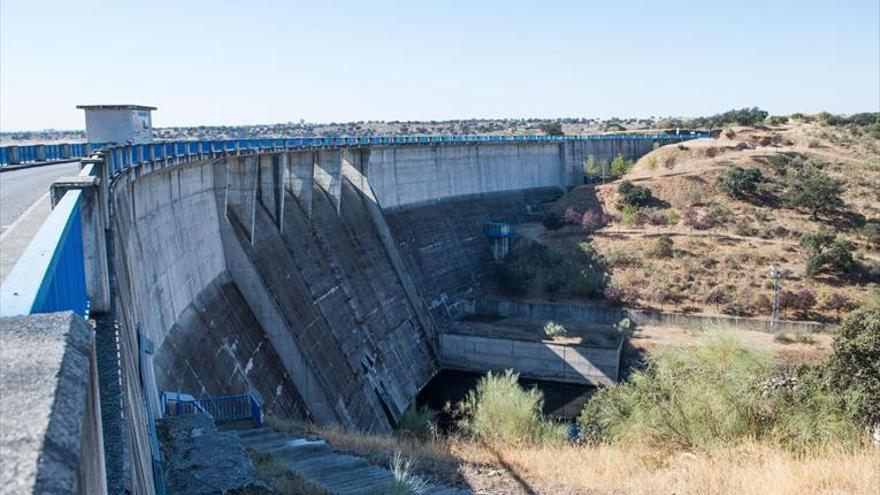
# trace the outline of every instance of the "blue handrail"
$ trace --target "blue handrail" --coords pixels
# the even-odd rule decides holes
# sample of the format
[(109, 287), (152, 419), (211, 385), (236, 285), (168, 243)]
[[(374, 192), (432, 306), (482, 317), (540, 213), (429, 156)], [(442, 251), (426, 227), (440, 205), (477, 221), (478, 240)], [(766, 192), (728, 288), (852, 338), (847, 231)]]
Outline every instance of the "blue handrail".
[(196, 398), (187, 394), (166, 391), (161, 393), (161, 399), (165, 416), (180, 416), (200, 413), (210, 415), (216, 423), (246, 420), (251, 420), (258, 426), (263, 423), (262, 408), (258, 399), (255, 394), (251, 392), (233, 395)]
[(334, 146), (349, 146), (420, 145), (525, 142), (533, 143), (538, 142), (554, 143), (572, 141), (645, 140), (672, 142), (693, 139), (711, 137), (711, 133), (690, 132), (686, 133), (625, 133), (552, 136), (524, 135), (459, 135), (437, 136), (353, 136), (331, 137), (304, 137), (192, 141), (170, 141), (153, 144), (121, 145), (73, 143), (69, 144), (13, 146), (0, 147), (0, 166), (85, 157), (91, 152), (102, 149), (108, 154), (113, 165), (110, 170), (117, 172), (132, 166), (136, 167), (147, 162), (170, 159), (189, 159), (208, 154), (265, 150), (295, 149)]
[(11, 165), (24, 165), (36, 163), (49, 163), (73, 160), (86, 157), (93, 152), (106, 146), (106, 143), (61, 143), (57, 144), (17, 145), (0, 147), (0, 167)]

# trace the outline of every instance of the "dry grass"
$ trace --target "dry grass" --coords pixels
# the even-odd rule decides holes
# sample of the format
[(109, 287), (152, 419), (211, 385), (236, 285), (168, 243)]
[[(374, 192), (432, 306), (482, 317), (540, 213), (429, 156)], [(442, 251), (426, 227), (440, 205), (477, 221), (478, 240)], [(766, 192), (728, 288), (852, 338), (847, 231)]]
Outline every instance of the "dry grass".
[[(789, 342), (775, 338), (773, 334), (765, 332), (740, 329), (736, 333), (744, 344), (750, 347), (770, 350), (781, 359), (792, 364), (803, 363), (817, 364), (823, 362), (830, 353), (833, 342), (833, 335), (825, 333), (810, 334), (811, 342), (806, 340)], [(651, 353), (659, 348), (666, 347), (692, 347), (698, 345), (705, 332), (696, 329), (692, 330), (683, 327), (656, 325), (639, 325), (630, 338), (630, 344), (636, 349)]]
[(880, 477), (880, 450), (866, 445), (853, 451), (829, 450), (798, 456), (767, 444), (747, 443), (734, 447), (704, 452), (667, 452), (646, 447), (640, 448), (609, 446), (574, 446), (495, 449), (461, 438), (440, 439), (425, 443), (410, 442), (387, 436), (366, 436), (329, 429), (320, 432), (334, 448), (366, 456), (374, 462), (387, 465), (397, 449), (416, 460), (416, 472), (432, 480), (467, 487), (478, 493), (543, 494), (595, 493), (600, 494), (760, 494), (797, 495), (820, 494), (855, 494), (876, 495)]
[(747, 444), (742, 447), (697, 454), (685, 453), (669, 454), (661, 451), (624, 449), (616, 447), (568, 447), (560, 449), (529, 449), (506, 453), (503, 459), (526, 477), (541, 482), (551, 482), (589, 493), (656, 494), (683, 493), (718, 494), (827, 494), (836, 493), (859, 494), (876, 494), (880, 476), (877, 453), (869, 447), (853, 453), (830, 452), (799, 458), (770, 447), (758, 444)]

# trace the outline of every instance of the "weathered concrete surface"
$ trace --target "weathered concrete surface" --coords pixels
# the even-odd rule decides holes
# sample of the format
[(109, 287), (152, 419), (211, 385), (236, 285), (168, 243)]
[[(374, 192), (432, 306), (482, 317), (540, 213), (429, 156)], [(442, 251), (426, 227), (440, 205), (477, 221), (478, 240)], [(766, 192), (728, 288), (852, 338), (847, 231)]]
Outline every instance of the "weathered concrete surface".
[(439, 338), (440, 361), (443, 368), (474, 372), (501, 371), (511, 368), (523, 377), (550, 381), (591, 385), (609, 385), (618, 381), (622, 339), (618, 340), (615, 346), (609, 347), (563, 344), (548, 341), (526, 340), (494, 336), (490, 337), (458, 331), (453, 327), (444, 329)]
[(560, 144), (513, 145), (509, 144), (438, 146), (397, 146), (372, 148), (366, 173), (382, 207), (387, 209), (418, 205), (427, 202), (453, 197), (543, 187), (565, 188), (568, 182)]
[(317, 379), (312, 384), (322, 390), (333, 417), (319, 419), (369, 431), (387, 431), (437, 369), (430, 341), (433, 330), (424, 327), (413, 305), (422, 303), (410, 299), (377, 232), (361, 192), (346, 179), (341, 182), (338, 207), (330, 186), (315, 184), (312, 192), (311, 219), (291, 195), (284, 202), (283, 224), (280, 232), (262, 203), (254, 210), (255, 226), (253, 244), (249, 243), (245, 230), (237, 228), (241, 248), (257, 274), (241, 274), (238, 285), (261, 285), (281, 319), (269, 324), (285, 326), (291, 346), (297, 348), (305, 365)]
[(305, 418), (305, 406), (275, 351), (228, 274), (224, 272), (197, 295), (182, 313), (156, 354), (154, 362), (158, 387), (162, 390), (181, 391), (197, 396), (228, 395), (254, 392), (266, 409), (281, 417)]
[(162, 452), (166, 491), (170, 495), (197, 495), (246, 493), (250, 495), (268, 494), (272, 492), (256, 477), (252, 463), (235, 432), (219, 432), (210, 416), (199, 414), (191, 415), (165, 418), (157, 423), (157, 430)]
[(0, 459), (0, 493), (18, 494), (29, 493), (65, 493), (98, 494), (106, 493), (103, 446), (93, 329), (84, 319), (70, 312), (0, 318)]
[(561, 195), (561, 190), (554, 188), (538, 188), (519, 191), (505, 192), (446, 199), (429, 204), (386, 212), (386, 218), (409, 272), (414, 279), (433, 314), (442, 318), (458, 315), (464, 312), (462, 295), (466, 293), (486, 275), (490, 253), (489, 238), (485, 235), (483, 224), (489, 220), (514, 224), (526, 221), (533, 210)]

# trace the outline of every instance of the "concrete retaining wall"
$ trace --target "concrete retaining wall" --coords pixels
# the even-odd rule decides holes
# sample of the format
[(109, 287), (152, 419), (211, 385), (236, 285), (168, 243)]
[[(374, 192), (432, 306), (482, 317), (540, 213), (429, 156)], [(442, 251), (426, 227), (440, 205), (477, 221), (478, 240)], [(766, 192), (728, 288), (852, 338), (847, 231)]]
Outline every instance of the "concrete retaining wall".
[(439, 338), (440, 360), (443, 368), (475, 372), (482, 372), (512, 369), (525, 377), (542, 380), (590, 385), (607, 385), (617, 382), (622, 342), (615, 348), (604, 348), (557, 344), (547, 341), (530, 341), (448, 333), (442, 333)]
[[(555, 303), (529, 301), (499, 300), (478, 298), (474, 302), (473, 307), (474, 313), (507, 317), (552, 320), (577, 320), (593, 322), (600, 324), (613, 324), (624, 318), (629, 318), (637, 323), (681, 326), (703, 329), (720, 325), (724, 325), (741, 329), (770, 332), (770, 320), (763, 318), (750, 318), (719, 315), (683, 314), (660, 313), (618, 308), (610, 308), (577, 304)], [(832, 330), (832, 326), (814, 322), (788, 321), (778, 321), (778, 332), (820, 332)]]

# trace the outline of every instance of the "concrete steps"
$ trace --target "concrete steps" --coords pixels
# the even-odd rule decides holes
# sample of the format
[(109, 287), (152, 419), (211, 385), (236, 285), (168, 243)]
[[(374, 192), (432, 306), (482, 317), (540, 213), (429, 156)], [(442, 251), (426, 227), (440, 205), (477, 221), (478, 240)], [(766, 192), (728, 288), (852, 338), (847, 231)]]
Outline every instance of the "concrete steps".
[[(394, 479), (393, 472), (383, 467), (371, 464), (361, 457), (335, 452), (323, 440), (289, 436), (266, 427), (235, 430), (246, 449), (269, 454), (281, 466), (300, 475), (319, 486), (337, 495), (363, 495), (384, 493), (386, 488)], [(465, 495), (471, 492), (444, 486), (430, 485), (424, 495)]]

